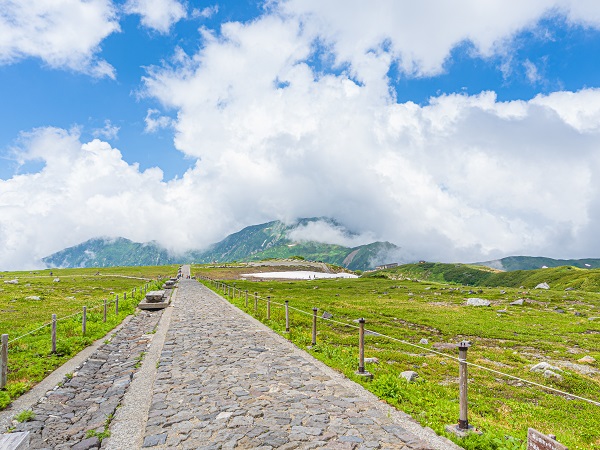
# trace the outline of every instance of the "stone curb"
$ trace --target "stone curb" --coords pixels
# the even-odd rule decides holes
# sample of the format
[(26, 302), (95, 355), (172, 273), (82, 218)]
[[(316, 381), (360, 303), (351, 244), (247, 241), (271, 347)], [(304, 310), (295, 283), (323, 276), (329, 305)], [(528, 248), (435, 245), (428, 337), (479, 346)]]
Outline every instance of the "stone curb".
[(134, 315), (130, 315), (103, 337), (97, 340), (74, 356), (58, 368), (52, 372), (29, 391), (16, 399), (4, 410), (0, 412), (0, 431), (4, 433), (12, 424), (12, 418), (21, 411), (30, 409), (49, 391), (63, 381), (67, 373), (73, 373), (80, 366), (108, 339), (114, 334), (126, 326)]
[(309, 359), (312, 363), (329, 376), (350, 390), (356, 393), (357, 397), (365, 398), (365, 400), (374, 403), (376, 408), (383, 412), (393, 419), (395, 423), (429, 444), (433, 449), (440, 450), (463, 450), (462, 448), (445, 437), (438, 435), (435, 431), (428, 427), (421, 426), (416, 420), (406, 413), (388, 405), (372, 393), (353, 381), (328, 366), (277, 333), (267, 326), (244, 311), (236, 307), (223, 297), (211, 290), (212, 293), (217, 297), (234, 312), (241, 314), (249, 321), (258, 328), (262, 329), (265, 333), (269, 333), (293, 354)]
[(151, 345), (144, 358), (141, 368), (135, 375), (109, 427), (110, 437), (103, 440), (101, 448), (109, 450), (137, 449), (141, 448), (143, 441), (143, 433), (145, 429), (152, 397), (152, 388), (157, 372), (156, 368), (162, 351), (165, 339), (170, 323), (173, 310), (173, 305), (176, 300), (177, 289), (175, 289), (171, 298), (171, 306), (166, 308), (160, 320), (158, 328), (153, 337)]

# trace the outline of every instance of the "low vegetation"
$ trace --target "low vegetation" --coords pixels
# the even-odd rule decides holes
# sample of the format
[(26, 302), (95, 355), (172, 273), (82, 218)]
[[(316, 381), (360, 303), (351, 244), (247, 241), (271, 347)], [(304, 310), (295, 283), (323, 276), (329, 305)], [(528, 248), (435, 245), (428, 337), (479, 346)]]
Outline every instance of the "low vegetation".
[[(259, 282), (242, 280), (241, 273), (292, 269), (292, 262), (266, 267), (231, 264), (194, 267), (194, 272), (225, 281), (243, 291), (261, 296), (257, 317), (310, 353), (440, 434), (458, 419), (458, 375), (456, 342), (470, 340), (468, 361), (498, 371), (492, 372), (475, 367), (469, 367), (469, 422), (485, 433), (462, 440), (446, 435), (467, 449), (523, 450), (528, 426), (556, 436), (572, 450), (600, 449), (600, 406), (526, 384), (503, 373), (532, 381), (600, 402), (600, 271), (565, 267), (535, 271), (502, 273), (466, 265), (415, 264), (368, 274), (359, 279)], [(0, 393), (1, 408), (93, 341), (104, 336), (134, 310), (141, 297), (131, 298), (130, 292), (151, 280), (175, 274), (177, 266), (79, 269), (0, 274), (0, 333), (10, 334), (8, 385)], [(366, 366), (375, 377), (370, 382), (356, 376), (358, 351), (355, 319), (365, 317), (368, 329), (382, 335), (367, 335), (367, 357), (378, 359)], [(311, 346), (311, 308), (331, 314), (333, 321), (319, 320), (317, 345)], [(559, 377), (545, 378), (543, 374), (531, 372), (531, 366), (544, 360), (559, 368)], [(52, 313), (59, 317), (57, 352), (51, 354), (50, 323)], [(103, 298), (112, 300), (119, 293), (119, 316), (114, 315), (114, 303), (110, 304), (106, 324), (102, 319)], [(282, 304), (288, 299), (291, 307), (291, 333), (285, 333), (284, 310)], [(466, 307), (468, 297), (477, 297), (491, 301), (490, 307)], [(244, 296), (229, 300), (254, 315), (254, 301), (246, 309)], [(85, 305), (88, 311), (86, 336), (81, 333), (81, 308)], [(399, 373), (412, 369), (420, 376), (409, 384)], [(266, 319), (265, 297), (272, 297), (271, 320)], [(550, 289), (533, 289), (541, 282), (549, 283)], [(521, 306), (509, 303), (523, 299)]]
[[(151, 280), (174, 275), (178, 266), (162, 266), (158, 267), (136, 267), (101, 269), (76, 269), (46, 270), (35, 272), (0, 272), (0, 333), (9, 335), (8, 381), (4, 390), (0, 390), (0, 409), (4, 409), (12, 400), (26, 392), (34, 385), (81, 350), (106, 334), (134, 311), (141, 298), (140, 290), (146, 283), (150, 283), (149, 290), (159, 287)], [(57, 336), (56, 353), (52, 353), (50, 325), (53, 313), (57, 315)], [(86, 335), (82, 334), (82, 307), (87, 306)], [(108, 299), (107, 322), (103, 322), (103, 300)], [(119, 295), (119, 315), (115, 314), (115, 295)], [(131, 293), (134, 288), (138, 291), (133, 299)], [(122, 299), (127, 292), (127, 300)]]
[[(485, 287), (495, 272), (462, 266), (464, 273), (455, 272), (451, 277), (469, 281), (465, 286), (447, 282), (449, 272), (437, 271), (436, 266), (415, 265), (421, 272), (411, 272), (412, 268), (403, 267), (370, 277), (351, 280), (273, 281), (257, 282), (242, 280), (234, 268), (222, 269), (195, 268), (197, 273), (223, 280), (243, 291), (249, 290), (251, 301), (246, 309), (244, 296), (229, 299), (236, 305), (254, 315), (253, 292), (261, 297), (257, 317), (275, 330), (332, 367), (358, 382), (389, 403), (409, 413), (422, 424), (446, 435), (468, 449), (524, 449), (528, 426), (557, 436), (558, 440), (573, 450), (600, 449), (600, 421), (599, 406), (548, 391), (500, 374), (473, 367), (469, 368), (469, 422), (485, 433), (460, 440), (444, 432), (445, 425), (458, 421), (458, 367), (456, 361), (445, 356), (458, 356), (455, 344), (465, 339), (473, 342), (468, 354), (469, 362), (600, 402), (600, 318), (600, 294), (580, 289), (564, 291), (568, 287), (596, 285), (590, 281), (596, 274), (590, 271), (571, 277), (574, 269), (560, 268), (542, 275), (512, 273), (511, 287)], [(379, 363), (367, 364), (367, 370), (375, 375), (371, 382), (355, 376), (358, 356), (356, 318), (365, 317), (369, 329), (389, 337), (367, 335), (367, 357), (377, 358)], [(317, 346), (311, 346), (311, 313), (313, 306), (319, 308), (319, 318), (325, 311), (332, 314), (334, 322), (320, 319)], [(559, 377), (548, 378), (529, 370), (543, 360), (560, 368)], [(285, 333), (284, 300), (307, 314), (292, 310), (290, 334)], [(490, 307), (465, 306), (468, 297), (477, 297), (491, 301)], [(409, 384), (399, 373), (414, 369), (420, 376)], [(265, 298), (272, 298), (271, 320), (266, 320)], [(549, 282), (551, 290), (533, 289), (537, 283)], [(423, 281), (426, 277), (424, 269), (429, 270), (428, 276), (445, 282)], [(593, 357), (597, 362), (579, 362), (583, 356)], [(481, 276), (476, 285), (469, 279), (469, 274)], [(523, 305), (517, 306), (509, 303), (523, 298)], [(588, 284), (582, 280), (586, 273)], [(419, 344), (425, 338), (428, 344)]]
[(532, 270), (519, 270), (508, 272), (503, 272), (485, 267), (461, 264), (430, 263), (426, 262), (417, 264), (409, 264), (371, 273), (369, 277), (386, 278), (394, 280), (407, 279), (414, 279), (458, 284), (466, 286), (504, 287), (525, 288), (531, 289), (541, 283), (547, 283), (554, 289), (573, 289), (591, 292), (600, 291), (600, 269), (585, 269), (569, 266)]

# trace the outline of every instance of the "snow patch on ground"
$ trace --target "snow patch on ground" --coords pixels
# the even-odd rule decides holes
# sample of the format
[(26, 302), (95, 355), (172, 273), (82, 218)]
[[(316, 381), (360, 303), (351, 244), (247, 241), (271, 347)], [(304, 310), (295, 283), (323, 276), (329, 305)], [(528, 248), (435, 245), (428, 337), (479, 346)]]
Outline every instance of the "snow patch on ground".
[(244, 277), (267, 278), (278, 279), (302, 279), (306, 280), (310, 279), (329, 278), (358, 278), (357, 275), (346, 273), (329, 274), (320, 272), (308, 271), (288, 271), (286, 272), (269, 272), (246, 274), (241, 275)]

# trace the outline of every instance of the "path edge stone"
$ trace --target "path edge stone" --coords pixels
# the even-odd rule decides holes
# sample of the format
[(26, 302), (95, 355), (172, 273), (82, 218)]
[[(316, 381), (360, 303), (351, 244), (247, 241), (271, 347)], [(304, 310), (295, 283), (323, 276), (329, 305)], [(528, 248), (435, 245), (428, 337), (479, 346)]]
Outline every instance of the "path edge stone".
[(135, 374), (127, 391), (111, 422), (109, 429), (111, 435), (103, 440), (101, 448), (109, 450), (138, 449), (142, 447), (147, 420), (152, 398), (153, 387), (157, 372), (157, 366), (171, 321), (173, 309), (176, 305), (177, 289), (174, 289), (171, 299), (171, 305), (165, 309), (161, 318), (156, 332), (153, 336), (152, 341), (140, 368)]
[(100, 338), (74, 356), (52, 372), (32, 388), (31, 390), (12, 401), (8, 407), (0, 412), (0, 432), (7, 430), (12, 424), (12, 420), (14, 416), (24, 410), (31, 409), (49, 391), (63, 381), (66, 374), (74, 372), (108, 339), (127, 325), (130, 320), (134, 317), (135, 313), (128, 316), (119, 324), (107, 333), (104, 337)]
[(236, 306), (220, 295), (200, 282), (203, 287), (211, 292), (233, 311), (245, 316), (256, 326), (266, 333), (270, 333), (284, 345), (289, 349), (291, 353), (297, 356), (301, 356), (308, 359), (317, 366), (326, 374), (357, 394), (357, 396), (366, 398), (374, 403), (378, 409), (392, 418), (394, 422), (431, 446), (431, 449), (440, 450), (465, 450), (446, 437), (438, 435), (433, 429), (421, 425), (410, 415), (387, 404), (365, 388), (325, 364), (284, 337), (280, 335), (266, 325)]

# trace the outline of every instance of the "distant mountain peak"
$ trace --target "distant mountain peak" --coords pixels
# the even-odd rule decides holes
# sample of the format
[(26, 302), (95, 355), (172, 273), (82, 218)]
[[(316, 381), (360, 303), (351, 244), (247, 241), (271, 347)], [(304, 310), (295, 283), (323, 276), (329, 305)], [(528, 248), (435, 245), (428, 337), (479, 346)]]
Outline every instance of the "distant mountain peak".
[(98, 237), (55, 253), (43, 259), (44, 263), (50, 267), (93, 267), (172, 264), (181, 263), (202, 263), (236, 261), (249, 261), (270, 258), (288, 258), (293, 256), (340, 265), (353, 270), (366, 270), (386, 262), (398, 262), (400, 255), (400, 248), (388, 242), (369, 241), (368, 237), (362, 236), (347, 229), (344, 225), (333, 219), (326, 217), (300, 218), (289, 225), (277, 220), (261, 224), (248, 226), (237, 232), (233, 233), (204, 250), (190, 250), (178, 256), (172, 255), (163, 247), (156, 242), (136, 243), (128, 239), (119, 237)]

